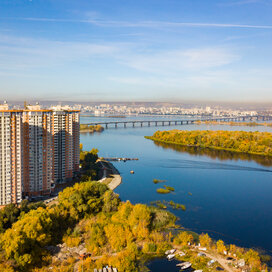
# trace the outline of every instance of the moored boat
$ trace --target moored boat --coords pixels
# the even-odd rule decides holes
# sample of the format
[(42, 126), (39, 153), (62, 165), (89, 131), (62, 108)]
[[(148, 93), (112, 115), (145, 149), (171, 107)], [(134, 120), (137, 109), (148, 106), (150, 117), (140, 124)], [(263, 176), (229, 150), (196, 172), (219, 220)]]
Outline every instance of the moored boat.
[(167, 254), (167, 259), (170, 260), (172, 260), (175, 256), (175, 254), (169, 254), (168, 256)]
[(175, 266), (177, 266), (181, 268), (179, 269), (184, 270), (190, 267), (191, 267), (192, 264), (189, 262), (182, 262), (184, 263), (180, 263)]
[(165, 253), (166, 255), (173, 254), (175, 253), (176, 249), (170, 249), (172, 250), (167, 250)]

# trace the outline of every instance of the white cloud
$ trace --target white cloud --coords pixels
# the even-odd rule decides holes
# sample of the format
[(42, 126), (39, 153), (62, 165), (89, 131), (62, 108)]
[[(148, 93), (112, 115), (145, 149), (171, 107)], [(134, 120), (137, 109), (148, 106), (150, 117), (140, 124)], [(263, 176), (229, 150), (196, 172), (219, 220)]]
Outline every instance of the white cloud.
[[(108, 27), (113, 28), (111, 27), (124, 28), (182, 28), (186, 27), (215, 28), (229, 28), (252, 29), (272, 29), (272, 25), (260, 25), (246, 24), (224, 23), (217, 23), (195, 22), (179, 22), (157, 21), (141, 21), (135, 22), (123, 21), (119, 21), (95, 19), (85, 19), (81, 20), (73, 19), (49, 18), (37, 18), (33, 17), (25, 18), (27, 17), (19, 18), (21, 17), (15, 18), (2, 18), (0, 19), (5, 20), (32, 21), (46, 22), (57, 23), (77, 23), (92, 24), (101, 27)], [(238, 2), (232, 2), (237, 4)], [(241, 3), (245, 1), (241, 1)]]
[(0, 67), (6, 71), (9, 70), (22, 69), (38, 67), (42, 67), (58, 65), (62, 65), (68, 62), (77, 61), (88, 61), (95, 58), (109, 56), (113, 55), (120, 50), (119, 47), (111, 44), (101, 44), (78, 42), (73, 42), (53, 41), (41, 39), (36, 39), (3, 35), (0, 35)]
[(141, 54), (123, 55), (120, 60), (124, 64), (138, 70), (152, 73), (165, 74), (178, 74), (185, 71), (190, 70), (197, 70), (205, 68), (210, 68), (223, 66), (231, 63), (238, 60), (240, 57), (226, 49), (222, 48), (202, 48), (198, 49), (177, 50), (169, 51), (163, 51), (152, 55), (150, 53), (145, 55)]
[(140, 77), (109, 77), (108, 80), (116, 82), (127, 85), (136, 85), (150, 87), (175, 88), (183, 89), (186, 88), (199, 88), (201, 89), (214, 88), (215, 85), (222, 86), (231, 85), (233, 84), (232, 75), (231, 71), (226, 70), (224, 71), (215, 71), (213, 72), (209, 71), (195, 72), (188, 74), (182, 74), (178, 76), (177, 75), (153, 76), (148, 75)]
[(229, 1), (222, 3), (219, 4), (222, 6), (238, 6), (243, 5), (254, 4), (259, 3), (263, 4), (267, 2), (263, 0), (245, 0), (231, 1), (227, 0)]

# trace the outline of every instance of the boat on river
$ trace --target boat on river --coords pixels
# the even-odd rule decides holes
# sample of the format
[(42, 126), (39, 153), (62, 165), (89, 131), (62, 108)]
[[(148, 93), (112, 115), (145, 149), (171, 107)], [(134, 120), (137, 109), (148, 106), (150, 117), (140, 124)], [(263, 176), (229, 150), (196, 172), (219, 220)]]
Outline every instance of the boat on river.
[(167, 259), (170, 260), (172, 260), (175, 256), (175, 254), (169, 254), (168, 256), (167, 254)]
[(182, 262), (184, 263), (180, 263), (175, 266), (180, 267), (181, 270), (184, 270), (189, 268), (189, 266), (190, 268), (192, 264), (189, 262)]
[(172, 250), (167, 250), (165, 253), (166, 255), (173, 254), (175, 253), (176, 249), (170, 249)]

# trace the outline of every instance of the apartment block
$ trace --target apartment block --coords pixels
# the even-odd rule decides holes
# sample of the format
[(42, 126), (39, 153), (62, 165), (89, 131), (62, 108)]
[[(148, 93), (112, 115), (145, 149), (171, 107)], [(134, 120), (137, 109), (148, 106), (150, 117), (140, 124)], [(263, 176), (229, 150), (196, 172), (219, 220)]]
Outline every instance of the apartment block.
[(33, 197), (43, 195), (50, 194), (53, 186), (58, 183), (63, 183), (72, 180), (79, 170), (79, 146), (80, 138), (79, 111), (75, 111), (64, 108), (58, 107), (50, 109), (41, 109), (39, 105), (31, 106), (27, 106), (22, 110), (9, 110), (7, 104), (0, 105), (0, 202), (0, 206), (12, 203), (18, 203), (22, 200), (22, 196), (26, 196)]
[(23, 142), (23, 193), (27, 196), (33, 196), (50, 194), (52, 182), (52, 154), (53, 156), (52, 147), (51, 116), (52, 114), (50, 110), (42, 110), (38, 107), (34, 107), (28, 106), (23, 112), (23, 133), (24, 137)]
[(75, 173), (79, 171), (79, 134), (80, 136), (79, 127), (79, 112), (75, 111), (67, 110), (59, 108), (52, 108), (52, 120), (53, 150), (53, 178), (54, 182), (59, 183), (66, 182), (72, 179)]
[(17, 203), (21, 202), (22, 198), (22, 178), (23, 174), (22, 159), (22, 111), (12, 110), (8, 110), (7, 104), (0, 107), (0, 206), (12, 203)]

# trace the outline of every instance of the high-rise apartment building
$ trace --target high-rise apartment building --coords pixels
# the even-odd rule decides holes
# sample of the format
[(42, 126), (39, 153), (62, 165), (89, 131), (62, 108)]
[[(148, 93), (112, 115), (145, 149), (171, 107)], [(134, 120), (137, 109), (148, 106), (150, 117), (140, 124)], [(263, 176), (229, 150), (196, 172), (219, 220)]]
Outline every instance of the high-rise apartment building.
[(55, 107), (57, 108), (52, 108), (52, 124), (53, 146), (53, 179), (56, 183), (60, 182), (60, 183), (68, 181), (72, 179), (74, 174), (79, 171), (79, 144), (80, 139), (79, 124), (79, 112)]
[(23, 142), (23, 191), (24, 195), (31, 196), (50, 194), (52, 182), (52, 154), (53, 156), (52, 147), (51, 117), (52, 113), (50, 110), (41, 110), (39, 106), (27, 106), (23, 113), (23, 133), (24, 137)]
[(14, 110), (8, 110), (7, 104), (0, 106), (0, 206), (2, 206), (11, 203), (19, 203), (22, 199), (22, 170), (23, 172), (22, 163), (22, 111)]
[(22, 199), (22, 195), (31, 197), (41, 195), (50, 194), (53, 183), (62, 183), (71, 180), (79, 170), (79, 111), (74, 111), (57, 107), (49, 110), (42, 110), (39, 105), (33, 106), (28, 106), (23, 110), (8, 110), (8, 104), (0, 105), (0, 135), (1, 139), (0, 144), (0, 205), (5, 205), (11, 203), (19, 203)]

